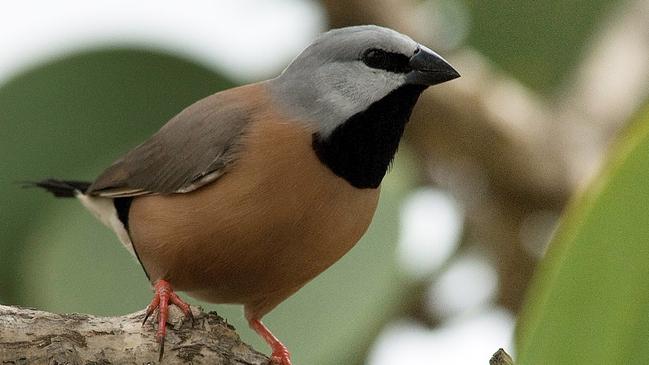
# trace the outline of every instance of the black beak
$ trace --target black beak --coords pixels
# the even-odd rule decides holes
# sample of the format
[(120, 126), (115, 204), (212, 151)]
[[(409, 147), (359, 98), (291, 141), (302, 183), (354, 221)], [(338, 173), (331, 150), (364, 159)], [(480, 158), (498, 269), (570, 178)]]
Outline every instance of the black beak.
[(406, 82), (410, 84), (431, 86), (458, 78), (460, 75), (447, 61), (433, 51), (424, 46), (420, 45), (410, 59), (409, 64), (412, 70), (407, 75)]

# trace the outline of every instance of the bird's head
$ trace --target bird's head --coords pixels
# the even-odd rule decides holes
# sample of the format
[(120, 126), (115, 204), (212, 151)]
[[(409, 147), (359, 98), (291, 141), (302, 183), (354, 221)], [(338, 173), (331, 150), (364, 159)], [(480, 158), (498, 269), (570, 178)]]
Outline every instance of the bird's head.
[(319, 134), (326, 137), (347, 120), (388, 96), (392, 92), (408, 85), (417, 95), (427, 87), (457, 78), (460, 74), (440, 56), (428, 48), (416, 42), (407, 36), (387, 28), (371, 25), (350, 27), (332, 30), (323, 34), (316, 39), (275, 79), (271, 80), (273, 94), (295, 116), (315, 123)]

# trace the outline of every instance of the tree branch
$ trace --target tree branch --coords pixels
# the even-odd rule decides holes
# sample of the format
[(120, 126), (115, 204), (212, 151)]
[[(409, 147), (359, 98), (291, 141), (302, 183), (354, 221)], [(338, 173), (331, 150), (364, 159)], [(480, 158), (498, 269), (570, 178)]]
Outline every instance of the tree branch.
[[(66, 364), (71, 365), (158, 364), (158, 345), (154, 339), (154, 325), (149, 322), (142, 326), (145, 310), (118, 317), (101, 317), (84, 314), (57, 314), (25, 308), (0, 305), (0, 363), (5, 364)], [(183, 314), (174, 307), (170, 307), (170, 323), (173, 329), (167, 332), (165, 351), (162, 363), (170, 365), (191, 363), (195, 365), (204, 364), (268, 365), (268, 358), (241, 341), (234, 328), (214, 312), (205, 313), (201, 308), (192, 307), (195, 320), (193, 327), (183, 321)], [(512, 360), (503, 349), (499, 349), (490, 360), (491, 365), (513, 365)]]
[[(155, 341), (154, 326), (151, 320), (143, 326), (144, 310), (120, 317), (100, 317), (84, 314), (56, 314), (18, 307), (0, 306), (0, 363), (5, 364), (146, 364), (158, 364), (158, 345)], [(195, 319), (194, 328), (188, 323), (183, 323), (182, 314), (173, 307), (170, 308), (172, 328), (167, 334), (163, 364), (239, 364), (256, 365), (267, 364), (268, 358), (243, 343), (232, 327), (214, 312), (206, 313), (200, 309), (192, 308)]]
[(512, 358), (501, 348), (493, 355), (489, 362), (490, 365), (513, 365), (514, 363)]

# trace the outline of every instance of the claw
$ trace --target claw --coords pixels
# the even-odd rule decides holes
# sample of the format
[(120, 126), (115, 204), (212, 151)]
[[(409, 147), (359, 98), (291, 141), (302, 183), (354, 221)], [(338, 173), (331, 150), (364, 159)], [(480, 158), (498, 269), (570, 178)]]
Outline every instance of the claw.
[(194, 328), (195, 324), (195, 318), (191, 310), (185, 315), (189, 318), (191, 327)]
[(142, 322), (142, 327), (145, 325), (148, 319), (153, 312), (154, 312), (155, 308), (151, 308), (151, 306), (148, 306), (146, 311), (145, 316)]
[(164, 338), (159, 344), (159, 357), (158, 361), (161, 362), (164, 354)]
[(154, 297), (151, 302), (147, 307), (146, 312), (144, 319), (142, 323), (142, 326), (144, 326), (147, 320), (154, 311), (158, 308), (160, 301), (160, 297), (156, 288), (155, 292)]

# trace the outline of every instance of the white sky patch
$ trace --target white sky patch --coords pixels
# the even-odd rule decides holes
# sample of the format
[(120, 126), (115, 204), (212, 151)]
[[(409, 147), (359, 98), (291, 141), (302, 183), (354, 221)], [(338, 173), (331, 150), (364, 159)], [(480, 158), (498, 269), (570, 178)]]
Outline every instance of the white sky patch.
[(496, 270), (487, 262), (476, 255), (464, 255), (453, 261), (451, 265), (433, 282), (426, 295), (427, 307), (441, 317), (446, 318), (462, 315), (476, 311), (488, 304), (496, 297), (498, 286), (498, 276)]
[(252, 81), (271, 76), (278, 72), (310, 42), (324, 27), (323, 13), (316, 2), (295, 0), (266, 1), (262, 0), (193, 0), (181, 1), (161, 0), (115, 1), (99, 0), (66, 0), (48, 1), (27, 0), (4, 3), (0, 15), (0, 83), (25, 68), (70, 52), (105, 46), (138, 46), (165, 50), (197, 61), (209, 67), (221, 69), (240, 81)]
[(401, 211), (401, 226), (398, 247), (398, 258), (403, 270), (414, 278), (420, 279), (429, 276), (441, 266), (456, 249), (459, 243), (463, 222), (463, 216), (456, 200), (449, 194), (440, 190), (426, 188), (413, 192), (404, 202)]
[(428, 329), (415, 322), (403, 320), (391, 324), (384, 329), (371, 350), (367, 361), (367, 365), (392, 365), (397, 364), (420, 365), (440, 364), (451, 365), (487, 364), (493, 353), (502, 348), (512, 355), (512, 342), (515, 323), (513, 315), (504, 309), (496, 308), (488, 308), (482, 312), (459, 320), (451, 321), (436, 329)]

